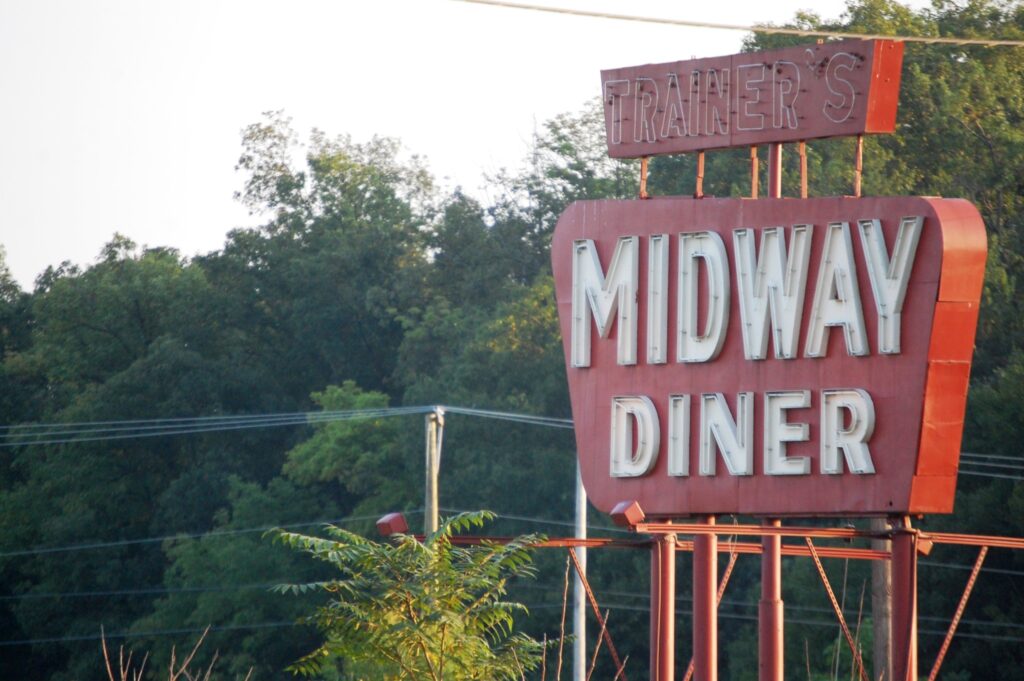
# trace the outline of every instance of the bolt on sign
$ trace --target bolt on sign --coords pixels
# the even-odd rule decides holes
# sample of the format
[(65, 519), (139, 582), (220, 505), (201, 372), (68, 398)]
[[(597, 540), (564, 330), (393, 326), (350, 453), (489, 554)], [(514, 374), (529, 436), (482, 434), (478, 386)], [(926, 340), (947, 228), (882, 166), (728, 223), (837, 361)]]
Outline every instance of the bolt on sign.
[[(582, 475), (590, 500), (605, 513), (622, 500), (637, 500), (649, 517), (733, 513), (764, 515), (848, 515), (951, 512), (986, 251), (984, 227), (977, 210), (965, 200), (915, 197), (783, 199), (667, 198), (578, 202), (568, 208), (556, 226), (552, 249), (557, 298)], [(878, 76), (856, 81), (857, 63), (872, 75), (890, 43), (856, 41), (789, 50), (673, 64), (677, 78), (733, 85), (733, 92), (749, 92), (743, 64), (782, 61), (778, 54), (823, 55), (781, 67), (810, 106), (802, 109), (800, 97), (786, 99), (796, 125), (821, 134), (849, 134), (848, 118), (835, 123), (839, 97), (828, 98), (830, 72), (850, 83), (848, 105), (861, 122), (851, 130), (864, 133)], [(675, 109), (657, 94), (669, 79), (663, 66), (607, 71), (605, 83), (623, 81), (631, 92), (649, 92), (665, 115)], [(621, 142), (609, 121), (609, 150), (628, 156), (653, 146), (676, 144), (659, 133), (655, 139)], [(705, 101), (702, 121), (719, 120), (741, 145), (753, 143), (747, 130), (740, 139), (735, 112), (711, 115)], [(647, 108), (624, 86), (607, 108), (644, 112)], [(765, 127), (757, 142), (791, 139), (792, 128)], [(832, 67), (844, 53), (864, 57), (850, 67)], [(716, 79), (705, 81), (712, 64), (725, 64)], [(895, 112), (895, 92), (880, 96)], [(654, 115), (660, 132), (672, 128)], [(771, 76), (758, 76), (771, 93)], [(765, 111), (778, 106), (765, 94)], [(811, 89), (816, 77), (826, 90)]]
[(625, 158), (870, 133), (889, 133), (894, 130), (904, 44), (887, 40), (851, 40), (729, 56), (606, 70), (601, 73), (608, 149), (612, 157)]

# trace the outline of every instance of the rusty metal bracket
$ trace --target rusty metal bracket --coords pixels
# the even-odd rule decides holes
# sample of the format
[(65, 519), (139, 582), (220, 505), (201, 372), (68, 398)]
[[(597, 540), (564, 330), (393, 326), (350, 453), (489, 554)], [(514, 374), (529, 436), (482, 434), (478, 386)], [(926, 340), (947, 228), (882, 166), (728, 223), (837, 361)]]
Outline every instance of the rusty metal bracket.
[(955, 633), (988, 551), (988, 546), (983, 546), (980, 550), (958, 605), (932, 669), (928, 677), (928, 681), (935, 681)]
[(751, 199), (758, 199), (759, 187), (759, 164), (756, 146), (750, 146), (750, 165), (751, 187)]
[(855, 198), (860, 198), (862, 194), (863, 157), (864, 141), (864, 135), (857, 135), (856, 139), (855, 150), (854, 179), (853, 191)]
[(806, 141), (800, 141), (799, 144), (800, 172), (800, 178), (801, 182), (800, 189), (800, 198), (804, 199), (808, 198), (808, 186), (807, 163), (807, 158)]
[(834, 611), (855, 661), (859, 677), (863, 681), (870, 681), (865, 670), (862, 658), (840, 607), (811, 538), (805, 536), (805, 540), (822, 582), (824, 586)]
[(577, 575), (581, 581), (589, 602), (601, 628), (603, 637), (617, 670), (616, 679), (627, 680), (623, 664), (614, 645), (604, 617), (601, 613), (599, 606), (573, 547), (569, 547), (569, 554)]
[(705, 165), (705, 151), (697, 151), (696, 166), (695, 187), (694, 198), (703, 198), (704, 194), (703, 183), (704, 183)]

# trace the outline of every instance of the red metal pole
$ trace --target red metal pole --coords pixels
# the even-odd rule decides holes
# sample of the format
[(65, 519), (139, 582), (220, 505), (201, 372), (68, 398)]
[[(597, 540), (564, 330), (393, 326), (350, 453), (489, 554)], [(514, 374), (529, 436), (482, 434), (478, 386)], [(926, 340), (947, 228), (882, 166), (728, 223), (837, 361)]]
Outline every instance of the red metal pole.
[[(762, 537), (762, 595), (759, 606), (759, 681), (783, 681), (784, 655), (784, 619), (781, 586), (781, 535), (771, 535)], [(781, 522), (777, 519), (765, 519), (764, 525), (774, 527), (781, 527)]]
[[(693, 632), (695, 676), (696, 681), (717, 681), (717, 609), (716, 604), (717, 582), (717, 536), (712, 534), (694, 536), (693, 573)], [(715, 516), (707, 516), (704, 520), (705, 525), (715, 525)]]
[(894, 681), (916, 681), (918, 677), (917, 632), (917, 534), (911, 529), (909, 516), (895, 521), (892, 543), (892, 640), (893, 674)]
[(768, 198), (781, 198), (782, 192), (782, 143), (771, 143), (769, 146), (769, 163)]
[(676, 536), (672, 534), (658, 536), (653, 546), (652, 565), (656, 566), (656, 575), (652, 574), (652, 591), (657, 591), (656, 597), (652, 592), (652, 626), (651, 634), (652, 650), (651, 681), (674, 681), (675, 626), (675, 572)]
[(649, 663), (650, 675), (653, 680), (658, 668), (660, 639), (659, 632), (661, 596), (661, 562), (660, 555), (664, 548), (660, 542), (655, 539), (651, 544), (650, 574), (649, 631), (650, 650), (649, 655)]

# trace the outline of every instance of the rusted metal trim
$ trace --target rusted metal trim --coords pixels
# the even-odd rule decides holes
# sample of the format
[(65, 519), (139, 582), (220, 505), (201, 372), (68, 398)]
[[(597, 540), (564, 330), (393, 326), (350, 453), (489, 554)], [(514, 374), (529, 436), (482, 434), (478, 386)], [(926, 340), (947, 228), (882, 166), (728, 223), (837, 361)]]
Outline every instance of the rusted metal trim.
[[(833, 558), (882, 561), (891, 558), (891, 553), (887, 551), (846, 547), (815, 547), (822, 558)], [(724, 541), (719, 543), (719, 553), (761, 554), (763, 550), (762, 544), (750, 542)], [(810, 553), (805, 546), (793, 544), (782, 544), (782, 556), (801, 557), (809, 557)], [(693, 548), (693, 540), (677, 540), (677, 550), (692, 552)]]
[[(676, 533), (686, 535), (716, 534), (721, 535), (754, 536), (777, 535), (795, 537), (830, 538), (838, 539), (889, 537), (889, 533), (880, 534), (876, 531), (862, 530), (850, 527), (824, 527), (790, 526), (775, 527), (756, 525), (723, 525), (719, 526), (691, 523), (666, 523), (652, 522), (636, 524), (636, 532), (642, 534), (651, 534)], [(1024, 539), (1022, 539), (1022, 548), (1024, 548)]]
[(705, 151), (698, 151), (696, 161), (696, 174), (694, 198), (703, 198), (704, 194), (704, 188), (703, 188), (705, 169)]
[(928, 677), (928, 681), (935, 681), (955, 633), (988, 551), (988, 546), (983, 546), (980, 550), (958, 605), (932, 669)]
[(756, 146), (750, 146), (750, 164), (751, 186), (751, 199), (758, 199), (759, 189), (759, 165)]
[(640, 174), (639, 197), (641, 199), (645, 199), (650, 198), (647, 191), (648, 169), (648, 157), (640, 157)]
[[(711, 526), (700, 524), (675, 524), (652, 522), (638, 524), (635, 528), (636, 532), (642, 534), (651, 534), (676, 533), (686, 535), (712, 534), (746, 536), (763, 536), (771, 534), (795, 537), (808, 537), (821, 539), (892, 538), (893, 532), (882, 532), (852, 528), (830, 528), (799, 526), (786, 526), (775, 528), (756, 525), (733, 525)], [(920, 539), (939, 544), (970, 546), (1024, 550), (1024, 538), (935, 532), (919, 532)]]
[(862, 194), (863, 157), (864, 139), (863, 134), (856, 136), (855, 153), (854, 176), (853, 193), (855, 197), (860, 198)]
[(921, 537), (932, 541), (938, 544), (943, 544), (999, 548), (1007, 548), (1017, 550), (1024, 550), (1024, 538), (944, 533), (921, 533)]
[[(577, 538), (568, 537), (548, 539), (528, 544), (534, 548), (571, 548), (575, 547), (586, 548), (641, 548), (649, 546), (651, 541), (647, 539), (629, 540), (606, 538)], [(451, 544), (465, 546), (474, 546), (487, 543), (496, 544), (506, 544), (513, 541), (514, 537), (504, 536), (461, 536), (457, 535), (449, 538)], [(419, 541), (424, 541), (424, 535), (418, 534), (413, 536)]]
[(808, 198), (808, 186), (807, 163), (807, 158), (806, 141), (800, 141), (799, 144), (800, 170), (800, 177), (801, 181), (800, 190), (800, 198), (804, 199)]
[(587, 579), (586, 575), (580, 564), (573, 547), (569, 547), (569, 554), (577, 575), (582, 584), (593, 611), (601, 627), (603, 634), (603, 640), (608, 647), (609, 651), (617, 670), (616, 678), (620, 678), (624, 681), (627, 679), (625, 673), (623, 664), (613, 643), (606, 621), (602, 615), (595, 597)]
[(870, 681), (865, 670), (862, 658), (834, 593), (811, 538), (805, 537), (806, 544), (817, 569), (820, 578), (824, 586), (834, 611), (855, 661), (859, 678), (863, 681)]
[(769, 145), (768, 170), (768, 198), (781, 198), (782, 194), (782, 156), (783, 148), (782, 143), (772, 143)]

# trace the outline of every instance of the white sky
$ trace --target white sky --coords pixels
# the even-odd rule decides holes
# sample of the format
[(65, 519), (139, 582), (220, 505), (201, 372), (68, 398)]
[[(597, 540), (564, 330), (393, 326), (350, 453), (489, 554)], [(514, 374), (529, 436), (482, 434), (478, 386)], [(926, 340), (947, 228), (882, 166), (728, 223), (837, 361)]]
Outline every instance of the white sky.
[[(0, 240), (15, 278), (27, 289), (46, 266), (68, 260), (87, 265), (116, 230), (145, 245), (178, 247), (186, 256), (221, 248), (228, 229), (258, 224), (231, 196), (243, 180), (233, 169), (240, 150), (240, 130), (267, 110), (284, 109), (304, 139), (311, 127), (364, 140), (375, 134), (398, 137), (410, 151), (425, 156), (439, 181), (480, 195), (484, 173), (520, 164), (535, 126), (560, 112), (575, 111), (599, 92), (600, 69), (738, 52), (744, 34), (556, 15), (466, 4), (449, 0), (295, 0), (286, 3), (261, 0), (0, 0)], [(648, 0), (534, 0), (540, 4), (661, 17), (739, 23), (788, 21), (798, 9), (812, 9), (828, 19), (841, 15), (843, 0), (722, 0), (715, 2)]]

